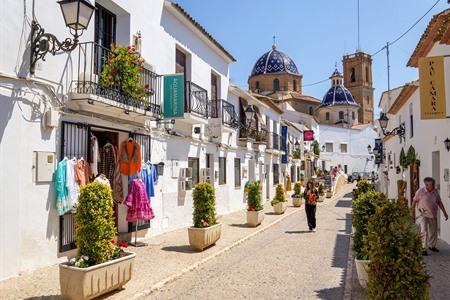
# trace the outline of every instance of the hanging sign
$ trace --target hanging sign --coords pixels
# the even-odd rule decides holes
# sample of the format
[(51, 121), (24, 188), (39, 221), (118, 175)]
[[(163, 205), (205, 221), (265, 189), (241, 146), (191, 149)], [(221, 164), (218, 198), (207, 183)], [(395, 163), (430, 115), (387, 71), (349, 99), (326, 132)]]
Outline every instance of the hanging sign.
[(182, 118), (184, 117), (185, 92), (184, 83), (184, 74), (176, 74), (172, 75), (164, 75), (164, 108), (163, 113), (165, 119)]
[(305, 130), (303, 134), (304, 140), (305, 141), (313, 141), (314, 139), (314, 131), (312, 130)]
[(436, 57), (425, 57), (419, 59), (420, 94), (421, 110), (421, 119), (442, 119), (446, 118), (445, 76), (444, 69), (444, 56), (438, 56)]

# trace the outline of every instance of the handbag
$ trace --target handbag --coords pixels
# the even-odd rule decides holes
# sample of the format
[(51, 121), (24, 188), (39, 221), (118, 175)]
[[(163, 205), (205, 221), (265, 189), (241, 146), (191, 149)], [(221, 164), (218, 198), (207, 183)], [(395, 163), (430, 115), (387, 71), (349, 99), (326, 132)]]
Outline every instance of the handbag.
[(316, 205), (317, 203), (317, 197), (315, 193), (314, 192), (310, 192), (310, 193), (307, 200), (307, 204), (312, 205)]

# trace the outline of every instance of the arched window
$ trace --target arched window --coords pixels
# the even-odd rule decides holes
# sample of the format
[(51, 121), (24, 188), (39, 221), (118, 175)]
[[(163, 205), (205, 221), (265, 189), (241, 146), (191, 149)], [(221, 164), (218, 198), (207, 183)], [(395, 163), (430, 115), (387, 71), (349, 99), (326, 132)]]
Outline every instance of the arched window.
[(293, 83), (293, 90), (296, 91), (297, 91), (297, 82), (294, 78)]
[(343, 120), (344, 118), (344, 112), (343, 111), (339, 111), (339, 120)]
[(277, 78), (273, 80), (273, 90), (275, 91), (279, 91), (280, 89), (280, 85), (279, 78), (278, 80)]
[(261, 82), (257, 81), (255, 83), (255, 88), (256, 90), (260, 90), (260, 83)]
[(351, 82), (355, 82), (356, 80), (355, 68), (351, 68), (350, 78)]
[(330, 114), (331, 113), (327, 112), (326, 111), (325, 118), (327, 121), (330, 120)]
[(312, 115), (313, 115), (314, 111), (312, 106), (310, 106), (309, 109), (309, 114)]

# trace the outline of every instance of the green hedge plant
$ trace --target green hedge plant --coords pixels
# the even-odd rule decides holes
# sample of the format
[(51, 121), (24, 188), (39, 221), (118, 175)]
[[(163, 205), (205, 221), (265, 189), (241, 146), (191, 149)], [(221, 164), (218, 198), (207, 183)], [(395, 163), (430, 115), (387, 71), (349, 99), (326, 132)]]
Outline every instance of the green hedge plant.
[(391, 200), (381, 205), (377, 205), (375, 213), (369, 220), (367, 228), (368, 233), (365, 242), (370, 259), (369, 272), (368, 293), (369, 299), (376, 300), (388, 300), (401, 299), (422, 300), (429, 299), (429, 276), (426, 271), (422, 258), (422, 247), (420, 235), (409, 217), (409, 210), (407, 204), (402, 201)]
[(215, 192), (214, 187), (209, 183), (203, 182), (195, 185), (193, 193), (193, 206), (194, 204), (193, 221), (194, 227), (199, 228), (205, 228), (216, 224)]
[(360, 194), (364, 193), (370, 190), (375, 190), (375, 189), (374, 185), (370, 182), (366, 180), (359, 180), (357, 184), (355, 189), (353, 191), (353, 199), (357, 199), (359, 195)]
[(100, 183), (94, 182), (82, 187), (79, 198), (79, 203), (76, 216), (76, 236), (78, 251), (78, 256), (82, 262), (81, 267), (85, 267), (106, 262), (112, 258), (116, 251), (116, 247), (110, 242), (115, 238), (116, 230), (113, 214), (113, 202), (112, 193), (110, 187)]
[(278, 184), (276, 187), (275, 196), (273, 200), (271, 201), (271, 205), (274, 206), (281, 202), (287, 202), (286, 196), (284, 188), (282, 184)]
[(253, 182), (249, 182), (247, 187), (248, 189), (247, 203), (248, 205), (248, 211), (259, 211), (263, 209), (262, 202), (262, 197), (260, 189), (260, 182), (258, 181), (251, 181)]
[(367, 229), (368, 222), (370, 217), (375, 214), (375, 208), (377, 204), (381, 204), (382, 202), (387, 201), (385, 196), (381, 193), (370, 189), (365, 192), (360, 194), (352, 203), (352, 224), (356, 231), (353, 234), (353, 250), (357, 259), (361, 260), (365, 260), (369, 259), (364, 242), (364, 240), (367, 235), (368, 230)]
[(302, 192), (301, 191), (302, 186), (300, 182), (296, 182), (294, 186), (294, 193), (292, 197), (295, 198), (302, 198), (303, 196)]

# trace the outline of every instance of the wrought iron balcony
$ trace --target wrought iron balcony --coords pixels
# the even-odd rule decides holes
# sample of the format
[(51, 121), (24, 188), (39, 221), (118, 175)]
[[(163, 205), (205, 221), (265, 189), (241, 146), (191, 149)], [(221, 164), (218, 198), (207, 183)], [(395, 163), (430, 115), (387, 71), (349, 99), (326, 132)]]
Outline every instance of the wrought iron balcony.
[(128, 109), (128, 107), (140, 109), (151, 112), (156, 115), (160, 116), (162, 112), (161, 105), (161, 97), (162, 77), (144, 67), (141, 71), (140, 82), (144, 90), (143, 96), (138, 99), (128, 95), (117, 85), (104, 85), (100, 84), (100, 80), (101, 74), (108, 60), (108, 57), (112, 54), (111, 50), (93, 42), (87, 42), (78, 44), (78, 51), (77, 74), (74, 78), (72, 86), (72, 92), (78, 94), (91, 94), (111, 100), (121, 108)]
[(267, 144), (269, 135), (269, 133), (266, 129), (262, 129), (262, 128), (256, 132), (255, 141), (255, 143), (263, 144)]
[(222, 124), (228, 126), (232, 128), (238, 128), (239, 126), (239, 118), (236, 112), (235, 111), (235, 106), (227, 101), (225, 100), (220, 99), (218, 100), (211, 100), (211, 105), (210, 114), (211, 118), (221, 118), (222, 120)]
[(186, 81), (185, 89), (186, 91), (185, 108), (185, 112), (193, 114), (206, 119), (213, 114), (212, 109), (212, 104), (208, 97), (207, 91), (201, 87), (190, 81)]

